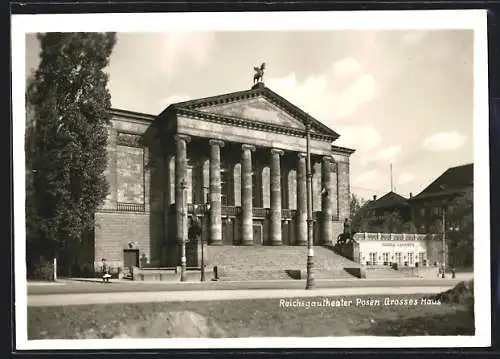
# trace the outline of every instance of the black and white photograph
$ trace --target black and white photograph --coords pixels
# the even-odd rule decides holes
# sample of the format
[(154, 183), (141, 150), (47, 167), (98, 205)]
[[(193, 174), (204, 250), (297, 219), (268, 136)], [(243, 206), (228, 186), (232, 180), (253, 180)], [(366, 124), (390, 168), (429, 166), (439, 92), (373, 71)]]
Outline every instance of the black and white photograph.
[(12, 15), (16, 344), (18, 349), (235, 348), (486, 347), (491, 343), (488, 109), (486, 11), (429, 11)]

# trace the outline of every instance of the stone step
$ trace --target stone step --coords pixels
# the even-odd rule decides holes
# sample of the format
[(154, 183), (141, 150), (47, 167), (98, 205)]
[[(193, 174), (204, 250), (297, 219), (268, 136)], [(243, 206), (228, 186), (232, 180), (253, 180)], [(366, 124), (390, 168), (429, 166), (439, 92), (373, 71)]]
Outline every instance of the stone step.
[[(249, 266), (256, 268), (265, 268), (269, 269), (273, 268), (292, 269), (306, 265), (307, 255), (307, 248), (302, 246), (253, 246), (249, 247), (241, 246), (208, 246), (206, 253), (207, 263), (211, 266), (216, 266), (231, 265), (240, 268), (245, 268)], [(314, 262), (317, 267), (330, 268), (359, 267), (358, 264), (336, 253), (329, 248), (318, 246), (314, 246)]]
[(413, 271), (408, 271), (396, 270), (389, 268), (366, 268), (366, 278), (372, 279), (383, 278), (409, 278), (418, 277), (417, 273)]
[[(219, 275), (219, 281), (234, 281), (257, 280), (290, 280), (305, 279), (306, 270), (302, 271), (302, 277), (295, 277), (293, 273), (282, 270), (235, 270), (231, 268)], [(312, 273), (315, 279), (329, 279), (333, 280), (338, 279), (352, 279), (354, 277), (345, 271), (341, 270), (330, 271), (326, 270), (316, 270)]]
[(283, 270), (234, 270), (230, 269), (223, 272), (219, 277), (219, 281), (237, 281), (260, 280), (294, 280)]

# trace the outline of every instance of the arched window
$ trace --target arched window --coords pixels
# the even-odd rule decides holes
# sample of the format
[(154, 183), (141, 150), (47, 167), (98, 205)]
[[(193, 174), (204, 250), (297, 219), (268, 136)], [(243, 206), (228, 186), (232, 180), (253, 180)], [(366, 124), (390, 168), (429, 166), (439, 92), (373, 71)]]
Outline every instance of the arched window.
[(261, 197), (261, 176), (259, 170), (254, 166), (253, 170), (252, 171), (252, 206), (257, 208), (261, 208), (262, 206)]

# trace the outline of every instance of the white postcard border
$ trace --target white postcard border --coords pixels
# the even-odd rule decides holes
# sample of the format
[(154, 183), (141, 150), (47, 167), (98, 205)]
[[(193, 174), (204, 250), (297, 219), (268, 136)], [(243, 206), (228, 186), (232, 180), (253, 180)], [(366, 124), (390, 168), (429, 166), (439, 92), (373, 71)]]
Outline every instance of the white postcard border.
[[(330, 12), (204, 13), (138, 14), (75, 14), (53, 15), (13, 15), (11, 20), (12, 48), (13, 145), (14, 185), (14, 234), (16, 330), (17, 350), (42, 349), (113, 349), (180, 348), (382, 348), (407, 347), (414, 348), (437, 347), (485, 347), (491, 345), (490, 251), (489, 184), (488, 91), (488, 71), (486, 10), (442, 10), (436, 11), (374, 11)], [(44, 32), (67, 32), (72, 31), (89, 32), (106, 31), (129, 32), (200, 31), (282, 31), (297, 30), (325, 31), (344, 29), (405, 29), (474, 29), (474, 223), (475, 249), (474, 253), (475, 313), (476, 334), (472, 336), (378, 337), (292, 338), (158, 339), (52, 340), (27, 340), (27, 299), (25, 253), (25, 165), (24, 142), (25, 120), (25, 38), (27, 33)]]

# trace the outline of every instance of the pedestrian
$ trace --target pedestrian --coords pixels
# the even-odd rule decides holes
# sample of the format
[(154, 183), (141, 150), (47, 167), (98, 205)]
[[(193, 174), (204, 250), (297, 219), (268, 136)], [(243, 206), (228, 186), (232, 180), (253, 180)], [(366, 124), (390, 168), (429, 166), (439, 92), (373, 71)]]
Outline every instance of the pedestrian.
[(102, 276), (103, 282), (108, 283), (109, 283), (109, 278), (110, 280), (111, 276), (109, 273), (109, 268), (107, 264), (106, 265), (106, 261), (103, 257), (102, 262), (102, 271), (103, 275)]

